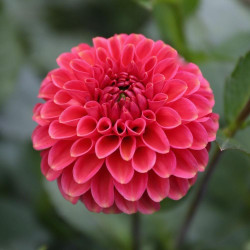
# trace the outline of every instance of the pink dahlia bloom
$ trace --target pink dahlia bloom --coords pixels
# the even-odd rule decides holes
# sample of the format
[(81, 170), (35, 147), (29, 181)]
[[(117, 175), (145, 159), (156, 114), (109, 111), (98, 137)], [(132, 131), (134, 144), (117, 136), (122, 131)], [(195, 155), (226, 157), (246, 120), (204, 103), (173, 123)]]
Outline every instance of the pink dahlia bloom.
[(172, 47), (160, 41), (155, 42), (141, 35), (133, 34), (120, 34), (107, 39), (99, 37), (93, 39), (93, 47), (86, 44), (80, 44), (69, 52), (61, 54), (57, 60), (59, 68), (50, 71), (42, 83), (38, 97), (46, 101), (35, 106), (33, 118), (38, 124), (32, 135), (34, 149), (42, 151), (41, 171), (49, 181), (57, 180), (59, 188), (64, 198), (75, 204), (79, 200), (84, 203), (88, 210), (95, 212), (114, 213), (122, 212), (129, 214), (139, 212), (147, 214), (152, 213), (160, 208), (160, 201), (167, 197), (174, 200), (182, 198), (195, 181), (199, 171), (204, 171), (208, 161), (208, 144), (215, 139), (218, 126), (218, 115), (213, 113), (214, 97), (208, 82), (195, 64), (185, 62)]

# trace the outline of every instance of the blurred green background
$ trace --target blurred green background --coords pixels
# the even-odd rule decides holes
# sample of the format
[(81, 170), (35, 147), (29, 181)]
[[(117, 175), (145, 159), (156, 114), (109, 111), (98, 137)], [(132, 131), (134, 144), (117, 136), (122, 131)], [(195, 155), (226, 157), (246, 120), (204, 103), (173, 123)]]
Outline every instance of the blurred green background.
[[(213, 88), (216, 100), (215, 111), (219, 113), (221, 126), (224, 124), (223, 109), (223, 87), (239, 56), (244, 55), (250, 48), (250, 1), (228, 0), (107, 0), (0, 0), (0, 147), (0, 250), (30, 250), (129, 249), (131, 245), (130, 215), (106, 215), (89, 213), (82, 204), (72, 205), (61, 197), (55, 183), (49, 183), (42, 177), (39, 166), (40, 160), (39, 154), (33, 150), (30, 137), (35, 124), (31, 119), (33, 106), (38, 101), (36, 97), (42, 79), (48, 71), (56, 67), (55, 59), (61, 53), (82, 42), (91, 43), (91, 38), (97, 36), (109, 37), (116, 33), (141, 33), (154, 40), (161, 39), (175, 47), (187, 60), (197, 63)], [(223, 155), (209, 184), (208, 190), (189, 231), (183, 249), (198, 250), (216, 249), (221, 250), (250, 250), (250, 159), (240, 151), (227, 151)], [(165, 201), (161, 211), (149, 216), (142, 216), (142, 250), (172, 249), (176, 235), (197, 186), (196, 185), (183, 200), (177, 202)], [(236, 137), (246, 147), (250, 148), (250, 127), (238, 132)]]

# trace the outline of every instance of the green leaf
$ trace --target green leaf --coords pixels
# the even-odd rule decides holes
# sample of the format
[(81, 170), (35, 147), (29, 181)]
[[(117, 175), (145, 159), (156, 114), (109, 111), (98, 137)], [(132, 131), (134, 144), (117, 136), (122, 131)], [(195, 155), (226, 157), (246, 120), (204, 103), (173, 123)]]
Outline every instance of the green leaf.
[(250, 155), (250, 150), (245, 146), (238, 141), (234, 139), (227, 137), (222, 130), (219, 130), (217, 133), (216, 141), (221, 151), (228, 150), (228, 149), (244, 151), (243, 152)]
[(183, 12), (185, 16), (189, 16), (189, 15), (193, 14), (198, 7), (200, 2), (200, 0), (181, 0), (181, 1)]
[(230, 124), (234, 124), (239, 115), (246, 105), (250, 98), (250, 50), (245, 56), (245, 57), (240, 58), (240, 59), (230, 78), (226, 81), (224, 97), (224, 101), (225, 117), (229, 125)]

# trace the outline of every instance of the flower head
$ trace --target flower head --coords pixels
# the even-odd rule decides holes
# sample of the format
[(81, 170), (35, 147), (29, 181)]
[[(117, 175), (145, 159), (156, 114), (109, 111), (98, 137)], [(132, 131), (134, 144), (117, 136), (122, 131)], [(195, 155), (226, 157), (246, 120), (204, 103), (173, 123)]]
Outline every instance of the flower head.
[(93, 47), (86, 44), (80, 44), (69, 52), (61, 54), (57, 60), (59, 68), (50, 71), (41, 84), (38, 97), (46, 101), (35, 106), (33, 118), (38, 124), (32, 135), (34, 149), (42, 151), (41, 171), (49, 181), (56, 180), (63, 197), (74, 204), (80, 199), (90, 211), (109, 213), (152, 213), (160, 208), (160, 201), (166, 197), (177, 200), (183, 197), (194, 182), (199, 171), (204, 171), (208, 161), (208, 144), (215, 139), (218, 123), (218, 115), (213, 113), (214, 97), (208, 82), (195, 64), (185, 62), (172, 47), (160, 41), (155, 42), (141, 35), (133, 34), (120, 34), (107, 39), (99, 37), (93, 39)]

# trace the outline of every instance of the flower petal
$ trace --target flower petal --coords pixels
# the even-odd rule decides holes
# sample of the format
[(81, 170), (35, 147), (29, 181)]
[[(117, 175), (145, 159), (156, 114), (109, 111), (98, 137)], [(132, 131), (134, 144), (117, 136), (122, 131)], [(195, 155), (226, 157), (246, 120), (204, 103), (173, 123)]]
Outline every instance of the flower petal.
[(89, 191), (87, 192), (81, 196), (81, 200), (89, 211), (91, 212), (100, 213), (102, 211), (102, 207), (99, 206), (94, 200), (92, 196), (91, 191)]
[(77, 140), (73, 143), (70, 153), (72, 157), (78, 157), (82, 155), (87, 154), (93, 147), (94, 143), (92, 139), (88, 138), (81, 138)]
[(169, 192), (168, 197), (174, 200), (178, 200), (185, 196), (189, 188), (189, 183), (187, 179), (184, 179), (173, 176), (172, 175), (169, 179), (170, 183), (170, 188)]
[(151, 214), (159, 210), (160, 208), (160, 204), (157, 202), (153, 202), (155, 201), (151, 200), (147, 193), (144, 193), (144, 194), (141, 199), (137, 202), (138, 209), (141, 213), (146, 214)]
[(200, 171), (204, 171), (206, 166), (207, 166), (209, 158), (209, 156), (208, 152), (206, 148), (205, 148), (201, 150), (190, 150), (191, 154), (192, 153), (196, 160), (198, 164), (198, 170)]
[(132, 136), (127, 136), (122, 139), (120, 147), (120, 153), (122, 158), (126, 161), (127, 161), (131, 160), (133, 156), (136, 149), (136, 139)]
[(96, 132), (97, 123), (96, 119), (90, 116), (85, 116), (81, 118), (77, 125), (77, 136), (90, 137), (92, 137)]
[(137, 203), (132, 201), (129, 201), (122, 197), (119, 193), (119, 192), (116, 191), (115, 194), (115, 202), (118, 208), (123, 212), (127, 214), (132, 214), (137, 212)]
[(131, 165), (131, 162), (126, 161), (122, 159), (118, 150), (114, 152), (114, 153), (107, 157), (106, 162), (106, 164), (107, 168), (114, 179), (118, 182), (122, 184), (128, 183), (132, 178), (134, 174), (134, 170)]
[(169, 107), (161, 107), (163, 108), (159, 108), (156, 113), (156, 120), (159, 125), (163, 128), (168, 129), (174, 128), (181, 124), (181, 118), (179, 114), (173, 109)]
[(56, 139), (65, 139), (70, 138), (74, 136), (76, 136), (76, 128), (71, 126), (68, 126), (64, 124), (62, 124), (55, 120), (55, 121), (52, 122), (49, 127), (49, 131), (48, 131), (51, 138)]
[(50, 119), (59, 117), (63, 110), (64, 109), (60, 106), (56, 104), (52, 101), (46, 101), (48, 102), (44, 103), (42, 107), (40, 112), (41, 118), (46, 119)]
[(80, 184), (83, 183), (87, 182), (89, 180), (99, 171), (102, 166), (104, 162), (104, 159), (98, 159), (94, 153), (92, 154), (86, 154), (78, 158), (74, 166), (73, 171), (73, 176), (75, 181)]
[(87, 114), (86, 110), (83, 107), (79, 106), (71, 106), (67, 108), (61, 113), (61, 114), (59, 118), (59, 122), (64, 124), (72, 126), (76, 126), (78, 122), (81, 118)]
[(105, 208), (112, 206), (114, 202), (114, 186), (112, 178), (109, 173), (105, 167), (103, 167), (95, 176), (92, 180), (91, 183), (91, 192), (93, 197), (95, 201), (100, 207)]
[(187, 89), (187, 85), (184, 81), (175, 79), (173, 79), (171, 80), (166, 82), (166, 83), (162, 91), (168, 95), (168, 99), (167, 102), (172, 102), (178, 99), (184, 95)]

